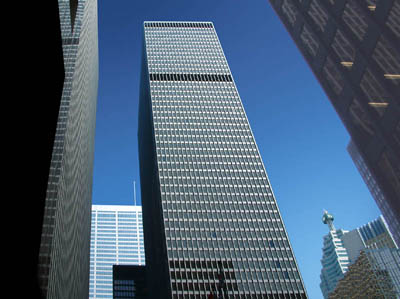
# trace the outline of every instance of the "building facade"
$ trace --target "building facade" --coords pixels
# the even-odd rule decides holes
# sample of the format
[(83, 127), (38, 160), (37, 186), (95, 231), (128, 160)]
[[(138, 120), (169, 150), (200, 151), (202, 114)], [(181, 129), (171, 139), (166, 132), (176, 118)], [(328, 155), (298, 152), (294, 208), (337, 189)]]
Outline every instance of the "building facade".
[(139, 128), (138, 132), (142, 201), (148, 283), (151, 298), (202, 298), (213, 292), (226, 298), (256, 298), (262, 294), (268, 298), (307, 298), (306, 293), (290, 243), (258, 149), (227, 62), (213, 25), (209, 22), (145, 22), (139, 113)]
[(366, 165), (357, 148), (353, 142), (351, 141), (348, 146), (347, 149), (352, 159), (363, 179), (378, 206), (385, 218), (390, 231), (392, 235), (398, 247), (400, 243), (400, 222), (391, 209), (388, 203), (385, 199), (385, 197), (373, 176)]
[(43, 297), (48, 298), (87, 298), (89, 289), (90, 223), (94, 150), (95, 122), (98, 80), (98, 45), (97, 22), (97, 0), (82, 0), (76, 1), (58, 0), (65, 74), (52, 154), (46, 195), (38, 265), (38, 278)]
[(325, 210), (322, 221), (329, 226), (329, 233), (324, 237), (323, 254), (321, 261), (322, 266), (320, 278), (321, 280), (320, 287), (323, 294), (324, 298), (329, 298), (330, 294), (336, 289), (338, 283), (345, 275), (351, 265), (357, 261), (361, 251), (365, 251), (371, 249), (383, 249), (394, 250), (398, 248), (383, 217), (381, 216), (374, 220), (360, 227), (350, 231), (335, 228), (333, 224), (334, 217)]
[[(311, 0), (269, 0), (271, 4), (317, 78), (348, 131), (370, 173), (379, 187), (387, 206), (393, 211), (398, 223), (400, 223), (400, 43), (400, 0), (387, 0), (383, 1), (373, 0), (331, 0), (327, 1)], [(386, 219), (391, 218), (383, 208), (382, 213)], [(397, 235), (398, 231), (391, 231)]]
[(400, 298), (400, 249), (369, 249), (361, 252), (359, 256), (353, 264), (349, 266), (349, 270), (339, 282), (335, 290), (329, 295), (329, 299), (337, 299), (346, 298), (350, 299), (367, 298), (385, 299), (386, 298)]
[(91, 232), (90, 263), (90, 274), (89, 299), (102, 298), (113, 298), (113, 265), (132, 265), (143, 266), (145, 262), (143, 235), (142, 214), (142, 210), (141, 206), (113, 205), (92, 205)]

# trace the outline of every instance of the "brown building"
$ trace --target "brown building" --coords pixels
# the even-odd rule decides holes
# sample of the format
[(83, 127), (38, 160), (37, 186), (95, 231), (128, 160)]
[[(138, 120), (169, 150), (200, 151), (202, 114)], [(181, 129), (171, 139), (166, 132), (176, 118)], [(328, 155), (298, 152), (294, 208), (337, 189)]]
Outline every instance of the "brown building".
[(385, 250), (372, 250), (362, 251), (354, 264), (350, 265), (348, 270), (343, 278), (338, 283), (335, 290), (329, 295), (329, 299), (339, 299), (344, 298), (348, 299), (371, 298), (399, 298), (399, 281), (398, 281), (400, 270), (398, 262), (399, 254), (398, 248), (391, 250), (387, 249)]
[[(327, 1), (313, 0), (269, 0), (271, 4), (314, 73), (351, 136), (353, 142), (368, 169), (383, 195), (386, 202), (383, 206), (388, 206), (400, 224), (400, 0), (331, 0)], [(391, 221), (387, 221), (397, 242), (400, 240), (400, 230), (394, 228)], [(382, 210), (383, 217), (389, 218), (387, 211)]]

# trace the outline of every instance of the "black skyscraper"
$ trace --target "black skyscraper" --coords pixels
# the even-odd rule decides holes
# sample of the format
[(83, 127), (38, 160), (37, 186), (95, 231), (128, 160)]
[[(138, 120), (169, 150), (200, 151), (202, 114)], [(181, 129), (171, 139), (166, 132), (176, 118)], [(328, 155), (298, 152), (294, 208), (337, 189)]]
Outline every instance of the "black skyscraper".
[(351, 136), (354, 150), (358, 152), (380, 190), (382, 199), (387, 203), (378, 203), (379, 208), (388, 207), (393, 212), (394, 217), (388, 214), (388, 209), (381, 209), (398, 244), (400, 240), (400, 0), (269, 0), (272, 6), (280, 18), (319, 81)]
[(148, 270), (147, 282), (151, 298), (205, 298), (212, 292), (219, 298), (302, 298), (307, 297), (291, 246), (262, 161), (237, 90), (213, 25), (208, 22), (145, 22), (138, 132), (146, 266)]

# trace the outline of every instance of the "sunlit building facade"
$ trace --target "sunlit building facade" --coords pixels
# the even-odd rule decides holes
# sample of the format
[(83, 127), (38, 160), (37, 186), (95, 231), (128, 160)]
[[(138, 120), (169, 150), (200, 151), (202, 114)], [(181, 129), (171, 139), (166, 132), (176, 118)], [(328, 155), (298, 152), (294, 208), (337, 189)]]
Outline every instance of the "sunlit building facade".
[(329, 233), (323, 238), (323, 249), (322, 247), (323, 255), (321, 261), (322, 267), (320, 277), (321, 282), (320, 285), (321, 290), (325, 299), (328, 298), (329, 294), (334, 290), (339, 280), (342, 279), (347, 271), (350, 262), (348, 254), (343, 242), (342, 238), (348, 231), (340, 229), (336, 229), (333, 225), (333, 216), (326, 211), (325, 211), (322, 219), (325, 224), (328, 224), (329, 228)]
[(132, 265), (143, 266), (145, 262), (142, 219), (142, 211), (141, 206), (117, 205), (92, 205), (91, 232), (90, 263), (90, 278), (89, 299), (102, 298), (113, 298), (113, 265)]
[[(378, 207), (388, 206), (400, 224), (400, 41), (400, 0), (325, 0), (269, 0), (269, 1), (309, 65), (347, 129), (365, 164), (381, 192), (386, 203)], [(381, 212), (387, 220), (391, 217), (383, 208)], [(391, 231), (396, 235), (398, 231)]]
[(323, 250), (323, 255), (321, 261), (322, 267), (320, 277), (321, 281), (320, 286), (324, 298), (330, 298), (331, 293), (337, 288), (338, 283), (342, 280), (352, 264), (356, 262), (359, 257), (361, 251), (366, 251), (374, 249), (377, 253), (380, 249), (399, 250), (382, 215), (374, 220), (358, 228), (349, 231), (335, 228), (333, 224), (334, 217), (325, 210), (321, 221), (329, 226), (329, 233), (324, 237)]
[(204, 298), (212, 292), (224, 298), (260, 298), (261, 295), (268, 298), (307, 298), (306, 293), (288, 237), (258, 149), (226, 59), (212, 22), (145, 22), (138, 133), (142, 200), (148, 286), (151, 298)]
[[(98, 37), (97, 14), (97, 0), (58, 0), (65, 75), (58, 114), (47, 186), (44, 208), (38, 264), (38, 278), (41, 291), (44, 298), (68, 298), (87, 299), (89, 290), (90, 219), (91, 211), (95, 128), (98, 82)], [(51, 88), (53, 83), (43, 81)]]

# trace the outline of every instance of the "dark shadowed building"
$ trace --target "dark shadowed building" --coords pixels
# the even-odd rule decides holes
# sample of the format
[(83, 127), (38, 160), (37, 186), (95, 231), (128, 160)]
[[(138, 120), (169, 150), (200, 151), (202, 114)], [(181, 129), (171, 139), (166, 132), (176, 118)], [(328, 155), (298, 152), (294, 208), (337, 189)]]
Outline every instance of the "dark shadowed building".
[(147, 296), (147, 294), (145, 266), (131, 265), (113, 265), (113, 299), (142, 299), (151, 298)]
[[(397, 242), (399, 242), (400, 204), (400, 0), (271, 0), (269, 1), (299, 49), (330, 100), (350, 135), (353, 143), (365, 166), (379, 188), (384, 204), (378, 204)], [(388, 210), (392, 211), (396, 220), (392, 222)]]
[[(58, 0), (58, 6), (64, 69), (65, 73), (62, 91), (59, 99), (55, 98), (52, 117), (52, 121), (48, 125), (54, 134), (50, 149), (49, 170), (46, 179), (46, 187), (41, 204), (42, 214), (42, 224), (38, 263), (38, 279), (43, 298), (88, 298), (89, 284), (90, 232), (95, 123), (98, 77), (97, 0)], [(52, 84), (50, 79), (46, 84), (51, 88)]]

